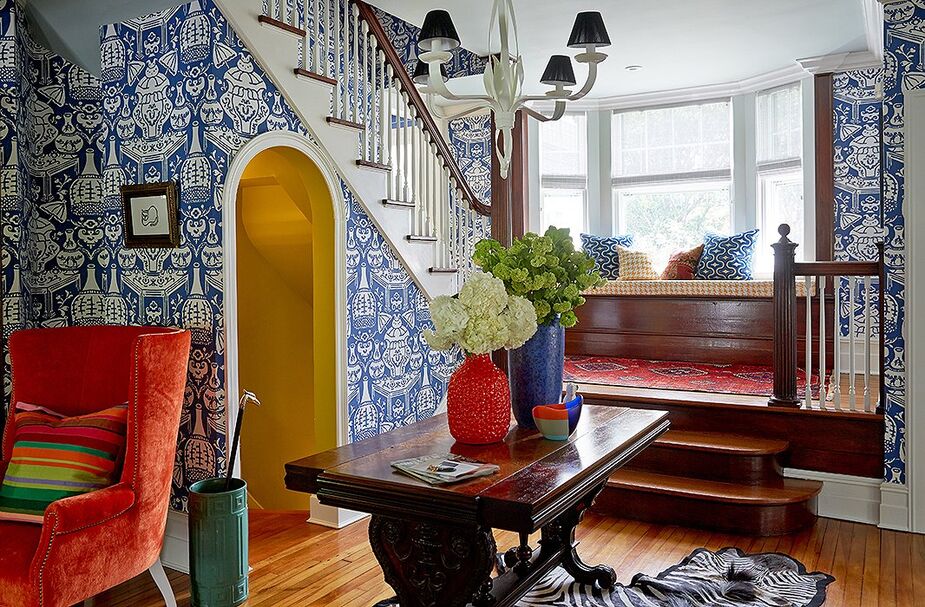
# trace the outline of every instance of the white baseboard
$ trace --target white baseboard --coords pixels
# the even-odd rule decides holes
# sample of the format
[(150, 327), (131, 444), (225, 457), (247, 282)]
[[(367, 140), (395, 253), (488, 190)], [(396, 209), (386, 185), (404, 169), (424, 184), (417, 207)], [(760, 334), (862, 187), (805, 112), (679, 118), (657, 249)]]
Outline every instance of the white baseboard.
[(165, 534), (161, 554), (161, 561), (164, 566), (184, 573), (189, 573), (189, 547), (188, 514), (171, 510), (168, 514)]
[(818, 516), (868, 524), (879, 525), (881, 518), (881, 480), (877, 479), (788, 468), (784, 470), (784, 477), (818, 481), (824, 484), (817, 501)]
[(910, 531), (910, 511), (908, 486), (891, 483), (882, 483), (880, 489), (881, 500), (880, 509), (880, 527), (893, 530), (904, 531)]
[(314, 495), (310, 495), (310, 516), (307, 522), (335, 529), (340, 529), (369, 516), (368, 514), (342, 508), (338, 508), (321, 504)]

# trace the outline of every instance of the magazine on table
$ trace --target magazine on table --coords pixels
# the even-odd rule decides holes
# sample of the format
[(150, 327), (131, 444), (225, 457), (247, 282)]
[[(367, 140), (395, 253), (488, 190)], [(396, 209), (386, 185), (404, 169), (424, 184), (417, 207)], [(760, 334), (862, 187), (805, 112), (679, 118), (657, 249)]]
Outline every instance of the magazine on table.
[(494, 474), (500, 470), (499, 466), (467, 458), (454, 454), (432, 454), (424, 456), (391, 462), (391, 466), (405, 474), (433, 485), (455, 483), (478, 477)]

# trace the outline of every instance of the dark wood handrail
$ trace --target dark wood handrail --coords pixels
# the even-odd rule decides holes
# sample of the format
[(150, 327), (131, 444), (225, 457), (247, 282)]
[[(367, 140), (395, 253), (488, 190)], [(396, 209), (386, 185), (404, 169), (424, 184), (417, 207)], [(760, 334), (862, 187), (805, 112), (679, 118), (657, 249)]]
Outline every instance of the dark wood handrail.
[(822, 261), (820, 262), (793, 262), (792, 267), (794, 276), (879, 276), (880, 270), (880, 265), (876, 262), (840, 261)]
[(370, 32), (376, 39), (379, 47), (383, 52), (388, 63), (392, 68), (395, 76), (422, 120), (423, 127), (430, 135), (437, 148), (445, 166), (457, 182), (465, 200), (471, 209), (481, 215), (490, 216), (491, 208), (478, 200), (461, 171), (441, 131), (435, 122), (422, 98), (371, 6), (361, 0), (350, 0), (358, 9), (360, 18), (367, 23)]
[[(773, 313), (774, 319), (773, 368), (773, 393), (769, 400), (770, 406), (801, 407), (801, 402), (797, 394), (798, 354), (796, 276), (843, 277), (879, 276), (879, 294), (877, 311), (880, 320), (879, 343), (881, 384), (880, 401), (882, 407), (885, 397), (885, 383), (882, 379), (884, 368), (884, 333), (882, 327), (885, 281), (883, 243), (878, 243), (878, 260), (873, 262), (841, 261), (795, 262), (795, 251), (798, 245), (789, 239), (790, 227), (783, 223), (779, 228), (780, 240), (772, 245), (774, 257)], [(833, 319), (833, 339), (839, 339), (840, 331), (839, 310), (835, 309)], [(810, 389), (808, 379), (812, 371), (806, 369), (806, 390)], [(819, 293), (821, 305), (825, 305), (826, 293)], [(824, 387), (825, 379), (820, 377), (820, 382)]]

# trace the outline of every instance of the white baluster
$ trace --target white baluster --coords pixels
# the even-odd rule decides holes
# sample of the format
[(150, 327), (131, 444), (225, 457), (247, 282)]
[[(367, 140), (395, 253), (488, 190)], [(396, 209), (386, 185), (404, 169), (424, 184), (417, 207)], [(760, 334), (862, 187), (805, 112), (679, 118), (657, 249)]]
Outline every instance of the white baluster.
[(442, 263), (443, 267), (451, 267), (450, 252), (451, 247), (450, 240), (450, 216), (452, 205), (450, 190), (452, 182), (448, 167), (444, 167), (444, 177), (441, 189), (441, 198), (443, 202), (442, 209), (442, 224), (441, 247)]
[[(350, 46), (350, 6), (345, 2), (339, 2), (339, 6), (343, 6), (343, 16), (341, 24), (342, 33), (341, 38), (340, 51), (342, 54), (338, 59), (340, 67), (335, 77), (338, 81), (342, 96), (340, 106), (340, 113), (339, 117), (345, 120), (348, 119), (349, 105), (349, 66), (351, 65), (349, 60)], [(340, 10), (337, 15), (341, 15)]]
[(378, 148), (377, 161), (382, 164), (390, 165), (388, 158), (388, 150), (386, 138), (386, 133), (389, 127), (390, 117), (388, 113), (388, 102), (389, 90), (386, 86), (386, 65), (385, 54), (379, 49), (377, 56), (377, 62), (379, 69), (379, 85), (377, 88), (378, 112), (378, 120), (379, 128), (377, 132), (377, 150)]
[(872, 276), (865, 276), (864, 281), (864, 333), (865, 337), (864, 342), (864, 385), (863, 389), (864, 405), (865, 412), (872, 412), (873, 408), (870, 387), (871, 365), (871, 346), (872, 334), (871, 311), (871, 298)]
[(841, 309), (840, 305), (841, 295), (841, 277), (835, 276), (833, 279), (833, 288), (835, 296), (834, 331), (833, 374), (833, 400), (836, 410), (841, 410), (841, 389), (840, 385), (841, 365), (840, 357), (841, 327)]
[(352, 4), (353, 26), (353, 37), (352, 44), (353, 52), (352, 56), (353, 72), (353, 86), (354, 100), (352, 106), (352, 121), (360, 125), (360, 110), (359, 106), (360, 100), (360, 94), (359, 90), (360, 84), (360, 51), (359, 14), (359, 10), (356, 4)]
[(448, 256), (448, 261), (451, 267), (459, 268), (457, 260), (456, 251), (457, 239), (456, 239), (458, 219), (458, 211), (456, 197), (456, 181), (451, 177), (448, 186), (450, 212), (448, 216), (447, 228)]
[(364, 128), (362, 134), (363, 158), (371, 160), (370, 152), (371, 148), (370, 142), (371, 126), (371, 109), (370, 105), (371, 99), (371, 69), (370, 44), (371, 40), (368, 23), (364, 20), (361, 24), (362, 32), (361, 37), (362, 53), (363, 57), (362, 62), (362, 75), (361, 79), (363, 90), (362, 104), (363, 112), (362, 111), (363, 118), (361, 122)]
[(398, 177), (399, 169), (393, 162), (395, 155), (393, 135), (394, 131), (393, 115), (394, 111), (393, 106), (394, 93), (393, 88), (392, 70), (390, 65), (386, 65), (386, 73), (388, 85), (385, 89), (384, 98), (385, 106), (384, 110), (385, 114), (383, 141), (384, 164), (386, 164), (392, 168), (387, 181), (387, 199), (395, 199), (395, 184)]
[(284, 12), (285, 8), (284, 6), (285, 0), (271, 0), (275, 2), (275, 9), (274, 18), (279, 21), (284, 22)]
[[(321, 74), (325, 76), (331, 76), (330, 71), (330, 65), (329, 50), (331, 45), (330, 8), (329, 3), (337, 0), (318, 0), (322, 2), (321, 9), (321, 31), (319, 40), (321, 43)], [(332, 75), (336, 78), (337, 74)]]
[(412, 120), (411, 129), (411, 148), (409, 174), (412, 200), (415, 204), (415, 227), (414, 231), (415, 235), (419, 235), (423, 234), (424, 217), (423, 202), (420, 192), (419, 158), (420, 148), (420, 141), (419, 132), (417, 128), (417, 121), (416, 112), (413, 107), (409, 107), (409, 115)]
[(856, 312), (855, 307), (856, 299), (856, 290), (857, 280), (856, 276), (850, 276), (849, 281), (849, 386), (848, 390), (849, 394), (851, 410), (857, 410), (856, 379), (856, 362), (855, 358), (856, 324)]
[(410, 202), (412, 201), (409, 184), (410, 176), (409, 168), (410, 164), (409, 158), (411, 149), (411, 142), (409, 138), (410, 131), (409, 118), (410, 111), (408, 103), (407, 93), (403, 90), (401, 93), (400, 104), (402, 119), (401, 139), (402, 167), (402, 200)]
[(333, 110), (332, 115), (336, 117), (339, 116), (339, 109), (340, 105), (339, 101), (341, 73), (341, 63), (340, 54), (342, 46), (340, 19), (340, 0), (329, 0), (332, 2), (331, 9), (331, 18), (332, 22), (331, 31), (332, 63), (331, 76), (336, 81), (333, 97)]
[(371, 150), (371, 160), (375, 162), (381, 162), (380, 143), (380, 138), (382, 119), (382, 80), (380, 77), (382, 73), (380, 59), (381, 52), (378, 47), (378, 41), (374, 36), (370, 36), (372, 60), (371, 73), (372, 83), (371, 96), (370, 101), (372, 105), (372, 118), (370, 126)]
[(819, 328), (820, 335), (819, 344), (819, 370), (818, 374), (820, 379), (820, 407), (824, 409), (829, 387), (828, 384), (826, 370), (826, 321), (825, 309), (826, 305), (825, 294), (827, 279), (824, 275), (817, 277), (817, 288), (819, 299)]
[(811, 380), (812, 372), (812, 288), (812, 276), (804, 276), (805, 290), (806, 325), (804, 378), (805, 390), (805, 402), (807, 410), (812, 408), (812, 384)]

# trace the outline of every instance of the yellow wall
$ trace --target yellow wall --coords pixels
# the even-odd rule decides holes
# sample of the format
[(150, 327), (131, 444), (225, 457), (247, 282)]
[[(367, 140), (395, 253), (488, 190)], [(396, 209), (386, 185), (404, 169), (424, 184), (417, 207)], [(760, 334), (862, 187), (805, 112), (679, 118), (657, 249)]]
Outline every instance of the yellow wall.
[(260, 397), (263, 407), (249, 409), (242, 436), (241, 459), (243, 476), (248, 483), (252, 507), (280, 510), (307, 510), (309, 496), (285, 490), (283, 480), (285, 462), (336, 446), (334, 324), (334, 220), (332, 199), (319, 169), (304, 156), (289, 148), (273, 148), (260, 153), (246, 168), (237, 197), (237, 268), (239, 371), (241, 388), (253, 391)]

